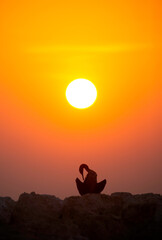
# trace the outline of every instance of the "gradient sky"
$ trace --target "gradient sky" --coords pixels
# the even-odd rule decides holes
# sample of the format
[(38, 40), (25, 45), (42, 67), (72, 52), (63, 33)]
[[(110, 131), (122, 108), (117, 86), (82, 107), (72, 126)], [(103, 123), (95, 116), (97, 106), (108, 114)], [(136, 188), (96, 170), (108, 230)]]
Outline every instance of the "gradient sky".
[[(2, 0), (0, 4), (0, 30), (1, 34), (0, 43), (1, 50), (0, 63), (0, 196), (11, 196), (16, 200), (21, 192), (33, 192), (51, 194), (61, 198), (78, 194), (75, 184), (75, 178), (80, 177), (78, 169), (81, 163), (87, 163), (89, 167), (98, 172), (98, 180), (107, 179), (107, 184), (103, 192), (107, 194), (118, 191), (127, 191), (133, 193), (144, 193), (149, 192), (162, 193), (162, 157), (161, 141), (162, 131), (161, 104), (162, 96), (161, 92), (162, 66), (162, 33), (161, 29), (162, 15), (162, 3), (158, 0), (142, 0), (132, 1), (126, 0), (106, 1), (84, 0), (80, 1), (68, 0), (57, 1), (49, 0), (20, 1), (16, 0)], [(94, 105), (87, 109), (81, 110), (71, 107), (66, 100), (65, 91), (68, 84), (76, 78), (87, 78), (94, 83), (98, 91), (98, 98)]]

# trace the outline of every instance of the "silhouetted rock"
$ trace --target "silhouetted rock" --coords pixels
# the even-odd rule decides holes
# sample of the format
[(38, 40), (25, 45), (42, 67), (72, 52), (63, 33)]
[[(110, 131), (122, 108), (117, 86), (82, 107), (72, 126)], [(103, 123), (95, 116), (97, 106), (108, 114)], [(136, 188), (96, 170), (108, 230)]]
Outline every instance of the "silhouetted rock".
[(14, 209), (16, 202), (9, 197), (0, 197), (0, 223), (9, 223), (11, 218), (11, 215)]
[(6, 234), (0, 227), (0, 236), (3, 236), (4, 240), (10, 239), (49, 240), (93, 240), (97, 239), (101, 240), (140, 239), (160, 239), (162, 236), (162, 196), (158, 194), (146, 194), (134, 195), (127, 193), (120, 192), (111, 194), (111, 196), (103, 194), (89, 194), (81, 196), (74, 196), (61, 200), (54, 196), (46, 195), (41, 195), (33, 193), (29, 194), (25, 193), (21, 194), (14, 208), (14, 211), (11, 211), (11, 220), (9, 224), (3, 225), (3, 229), (6, 229)]

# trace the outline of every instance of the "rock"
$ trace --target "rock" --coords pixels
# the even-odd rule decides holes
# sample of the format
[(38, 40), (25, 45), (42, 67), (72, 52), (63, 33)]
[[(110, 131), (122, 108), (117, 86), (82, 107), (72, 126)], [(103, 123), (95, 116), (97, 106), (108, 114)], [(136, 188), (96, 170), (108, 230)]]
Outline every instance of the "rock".
[(107, 195), (101, 194), (88, 194), (81, 197), (71, 197), (64, 200), (63, 205), (62, 212), (62, 216), (67, 225), (72, 229), (76, 228), (76, 232), (79, 232), (80, 236), (88, 237), (88, 239), (106, 239), (110, 238), (112, 234), (118, 234), (118, 229), (120, 229), (120, 222), (122, 206), (122, 202), (119, 198), (114, 199)]
[(9, 223), (11, 218), (11, 215), (14, 209), (16, 202), (9, 197), (0, 197), (0, 223)]
[[(33, 192), (30, 194), (25, 193), (21, 194), (11, 214), (12, 216), (10, 224), (6, 224), (5, 229), (8, 229), (12, 236), (16, 233), (15, 239), (25, 240), (23, 239), (50, 240), (108, 240), (142, 239), (160, 239), (160, 234), (162, 238), (162, 196), (158, 194), (149, 194), (133, 195), (130, 193), (113, 193), (111, 196), (103, 194), (89, 194), (81, 196), (74, 196), (61, 200), (54, 196), (46, 195), (40, 195)], [(6, 240), (10, 238), (6, 237), (2, 238)]]
[(48, 195), (43, 195), (35, 194), (33, 191), (31, 194), (25, 193), (21, 194), (15, 207), (14, 211), (12, 215), (12, 223), (16, 224), (20, 226), (25, 229), (35, 231), (40, 230), (44, 230), (46, 233), (46, 229), (47, 229), (54, 225), (57, 221), (62, 204), (62, 200), (59, 199), (54, 196)]
[(132, 197), (132, 194), (128, 192), (114, 192), (116, 193), (112, 193), (111, 196), (116, 196), (124, 198)]

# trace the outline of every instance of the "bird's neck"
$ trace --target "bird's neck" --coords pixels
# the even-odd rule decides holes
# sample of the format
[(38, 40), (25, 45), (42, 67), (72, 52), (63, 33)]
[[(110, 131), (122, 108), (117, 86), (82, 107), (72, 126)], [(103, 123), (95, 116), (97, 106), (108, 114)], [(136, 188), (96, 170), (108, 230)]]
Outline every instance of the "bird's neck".
[(85, 166), (85, 170), (88, 172), (91, 171), (88, 166), (86, 168)]

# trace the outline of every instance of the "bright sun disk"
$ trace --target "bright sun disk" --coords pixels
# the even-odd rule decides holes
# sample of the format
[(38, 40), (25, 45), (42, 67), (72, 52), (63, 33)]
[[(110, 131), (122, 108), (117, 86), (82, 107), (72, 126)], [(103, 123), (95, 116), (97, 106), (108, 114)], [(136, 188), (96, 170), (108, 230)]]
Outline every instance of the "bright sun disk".
[(66, 97), (69, 104), (76, 108), (82, 109), (90, 107), (95, 101), (97, 96), (97, 91), (95, 85), (90, 81), (89, 80), (80, 78), (73, 81), (67, 86), (66, 93)]

